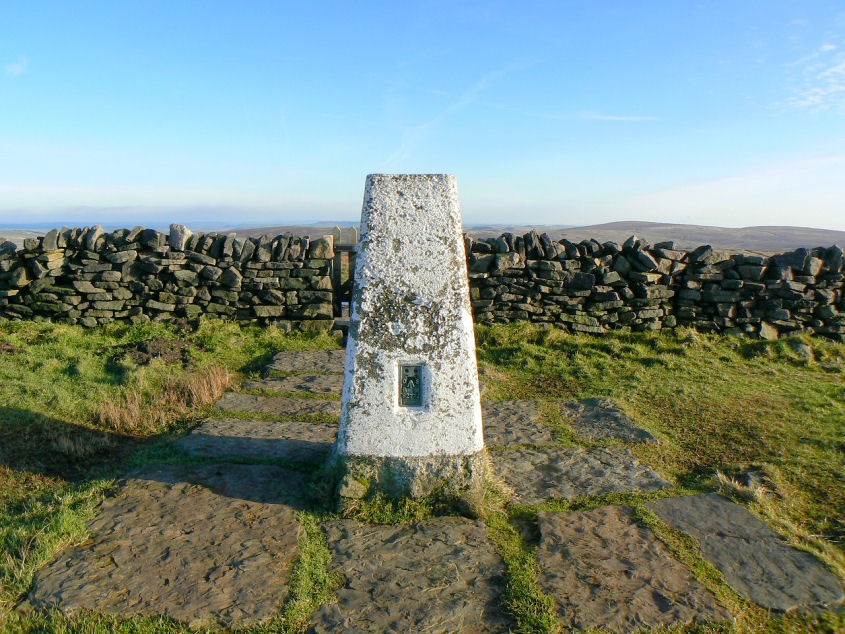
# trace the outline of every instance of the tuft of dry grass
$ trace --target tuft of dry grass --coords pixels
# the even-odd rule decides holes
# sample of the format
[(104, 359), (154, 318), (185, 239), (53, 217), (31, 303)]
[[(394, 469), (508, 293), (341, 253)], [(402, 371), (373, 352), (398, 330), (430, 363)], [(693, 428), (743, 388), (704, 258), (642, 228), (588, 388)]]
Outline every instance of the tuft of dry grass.
[(209, 365), (185, 377), (176, 377), (164, 384), (152, 397), (140, 391), (133, 391), (119, 398), (102, 403), (94, 414), (94, 421), (99, 427), (130, 435), (146, 435), (177, 420), (188, 418), (198, 409), (211, 405), (219, 399), (231, 383), (231, 375), (227, 368), (217, 365)]
[(88, 458), (115, 447), (116, 442), (112, 434), (92, 431), (88, 432), (78, 428), (71, 430), (64, 428), (47, 428), (50, 448), (70, 458)]

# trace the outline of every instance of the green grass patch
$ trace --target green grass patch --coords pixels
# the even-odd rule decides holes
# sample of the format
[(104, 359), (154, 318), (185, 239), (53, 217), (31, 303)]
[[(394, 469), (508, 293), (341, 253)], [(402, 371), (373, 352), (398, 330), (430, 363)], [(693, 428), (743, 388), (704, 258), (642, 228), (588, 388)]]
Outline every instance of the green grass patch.
[(343, 580), (339, 574), (329, 572), (329, 565), (332, 559), (326, 537), (319, 525), (320, 521), (330, 518), (326, 514), (310, 511), (301, 511), (298, 516), (303, 528), (299, 540), (300, 553), (292, 571), (289, 587), (289, 596), (284, 605), (281, 620), (281, 624), (285, 632), (299, 632), (304, 631), (310, 616), (319, 606), (336, 601), (335, 590), (342, 586)]
[(325, 333), (305, 333), (287, 334), (278, 328), (253, 326), (215, 320), (204, 320), (196, 331), (182, 331), (163, 323), (152, 323), (134, 325), (114, 324), (94, 329), (68, 325), (25, 321), (19, 322), (0, 322), (0, 338), (18, 347), (18, 353), (0, 355), (0, 382), (5, 386), (0, 396), (0, 407), (32, 411), (61, 420), (91, 423), (97, 406), (131, 390), (152, 395), (176, 375), (185, 374), (190, 370), (178, 364), (153, 363), (139, 367), (126, 360), (112, 359), (118, 346), (155, 339), (181, 339), (191, 344), (187, 352), (191, 367), (200, 368), (212, 364), (220, 365), (232, 372), (250, 373), (260, 371), (273, 355), (280, 350), (323, 349), (338, 347), (338, 341)]
[(501, 600), (502, 607), (515, 624), (515, 632), (559, 632), (562, 628), (557, 620), (554, 600), (541, 590), (538, 580), (537, 546), (528, 544), (524, 536), (513, 521), (519, 514), (505, 508), (505, 499), (494, 485), (487, 487), (485, 498), (487, 511), (485, 520), (490, 536), (505, 564), (507, 572), (507, 581), (504, 595)]

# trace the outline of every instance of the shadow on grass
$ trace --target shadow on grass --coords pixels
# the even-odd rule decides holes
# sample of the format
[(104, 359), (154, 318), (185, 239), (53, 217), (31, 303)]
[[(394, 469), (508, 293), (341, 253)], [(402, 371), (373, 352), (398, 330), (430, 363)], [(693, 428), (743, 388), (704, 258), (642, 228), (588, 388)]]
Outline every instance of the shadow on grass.
[(47, 416), (40, 413), (13, 407), (0, 407), (0, 465), (16, 471), (25, 471), (75, 481), (101, 475), (105, 471), (113, 470), (128, 453), (135, 450), (148, 440), (117, 433), (102, 431)]
[[(211, 452), (207, 457), (193, 456), (185, 452), (171, 434), (161, 434), (144, 438), (92, 429), (85, 426), (56, 419), (34, 412), (17, 408), (0, 407), (0, 466), (15, 472), (58, 478), (78, 485), (97, 479), (126, 477), (175, 484), (173, 473), (181, 473), (187, 482), (192, 479), (190, 471), (205, 472), (209, 466), (218, 465), (220, 473), (210, 479), (221, 482), (220, 494), (228, 486), (245, 500), (264, 502), (268, 494), (229, 482), (226, 466), (234, 473), (242, 470), (240, 466), (252, 465), (263, 471), (282, 468), (308, 474), (318, 469), (330, 451), (331, 443), (279, 438), (256, 438), (231, 436), (197, 436), (192, 444), (204, 447)], [(323, 502), (312, 504), (307, 494), (296, 508), (302, 510), (323, 507)], [(280, 481), (275, 489), (280, 496), (285, 492), (284, 482)]]

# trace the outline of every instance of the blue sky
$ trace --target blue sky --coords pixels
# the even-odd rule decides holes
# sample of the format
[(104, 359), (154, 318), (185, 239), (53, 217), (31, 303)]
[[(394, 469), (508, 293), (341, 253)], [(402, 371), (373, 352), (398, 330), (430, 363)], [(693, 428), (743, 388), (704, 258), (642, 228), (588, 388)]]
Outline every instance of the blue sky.
[(676, 1), (291, 3), (285, 2), (12, 2), (0, 4), (0, 223), (106, 223), (270, 224), (359, 219), (365, 174), (373, 172), (448, 172), (457, 174), (466, 223), (585, 224), (632, 219), (731, 226), (796, 225), (845, 229), (845, 2), (787, 1), (680, 2)]

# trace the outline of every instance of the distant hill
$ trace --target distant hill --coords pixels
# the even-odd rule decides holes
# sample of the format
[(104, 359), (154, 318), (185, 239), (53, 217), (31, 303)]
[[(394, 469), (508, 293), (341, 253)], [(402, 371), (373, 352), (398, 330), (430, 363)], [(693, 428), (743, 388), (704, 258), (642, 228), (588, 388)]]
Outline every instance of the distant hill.
[(18, 248), (22, 247), (24, 240), (30, 238), (44, 235), (47, 231), (18, 229), (4, 229), (0, 226), (0, 242), (7, 240), (16, 244)]
[(734, 228), (635, 221), (625, 221), (578, 227), (558, 229), (555, 234), (549, 233), (558, 239), (563, 238), (576, 241), (586, 238), (593, 238), (601, 242), (610, 240), (621, 241), (634, 234), (650, 242), (673, 240), (679, 247), (686, 248), (707, 244), (719, 249), (738, 251), (758, 251), (767, 252), (791, 250), (802, 247), (830, 246), (834, 244), (845, 245), (845, 231), (786, 226), (762, 226)]
[[(616, 222), (576, 227), (569, 225), (485, 225), (475, 224), (466, 226), (466, 232), (476, 239), (497, 236), (507, 231), (519, 235), (534, 229), (539, 233), (547, 232), (555, 239), (566, 238), (573, 241), (592, 238), (600, 242), (611, 241), (621, 242), (634, 233), (651, 243), (672, 240), (681, 248), (686, 248), (709, 244), (717, 249), (733, 251), (768, 252), (780, 252), (803, 247), (829, 246), (833, 244), (845, 245), (845, 231), (785, 226), (764, 226), (735, 228), (636, 221)], [(334, 226), (340, 226), (343, 232), (342, 242), (350, 242), (358, 223), (338, 222), (275, 226), (251, 228), (203, 228), (199, 230), (226, 233), (231, 231), (246, 237), (265, 235), (275, 235), (287, 232), (314, 237), (331, 233)], [(4, 229), (0, 226), (0, 235), (20, 246), (25, 238), (45, 234), (43, 230)]]
[[(637, 221), (624, 221), (577, 227), (562, 225), (467, 225), (466, 232), (474, 238), (496, 237), (506, 231), (519, 235), (534, 229), (539, 233), (547, 232), (555, 239), (566, 238), (573, 241), (592, 238), (600, 242), (611, 241), (622, 242), (633, 233), (652, 243), (671, 240), (684, 249), (708, 243), (716, 249), (735, 251), (776, 252), (791, 250), (801, 247), (829, 246), (833, 244), (845, 245), (845, 231), (801, 227), (771, 226), (732, 228)], [(253, 236), (290, 232), (295, 234), (316, 236), (331, 232), (331, 224), (318, 225), (293, 225), (234, 230), (241, 236)], [(349, 223), (343, 229), (345, 242), (350, 234)]]

